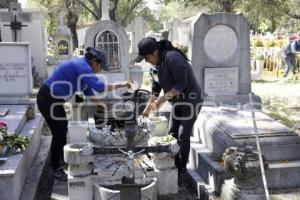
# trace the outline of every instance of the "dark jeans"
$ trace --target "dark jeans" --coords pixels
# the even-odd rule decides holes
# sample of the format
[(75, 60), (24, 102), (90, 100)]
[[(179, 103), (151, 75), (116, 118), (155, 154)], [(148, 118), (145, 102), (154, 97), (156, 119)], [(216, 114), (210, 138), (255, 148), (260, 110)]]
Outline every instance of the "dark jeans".
[(172, 111), (170, 115), (170, 125), (169, 123), (170, 130), (170, 134), (177, 139), (179, 146), (180, 144), (180, 149), (179, 153), (175, 156), (175, 163), (176, 167), (180, 170), (184, 170), (185, 169), (188, 162), (190, 149), (190, 138), (193, 126), (197, 118), (197, 114), (198, 114), (201, 108), (201, 106), (197, 107), (196, 104), (191, 104), (190, 106), (186, 105), (176, 105), (176, 102), (173, 106), (173, 107)]
[(295, 76), (296, 73), (296, 58), (291, 56), (286, 56), (285, 58), (284, 56), (285, 68), (284, 75), (282, 76), (286, 77), (288, 75), (290, 68)]
[[(39, 91), (37, 95), (37, 104), (40, 111), (45, 120), (49, 127), (53, 136), (51, 146), (51, 163), (53, 170), (57, 169), (60, 165), (59, 163), (62, 158), (63, 160), (63, 148), (66, 143), (66, 137), (68, 129), (68, 123), (63, 105), (65, 101), (61, 99), (57, 99), (52, 97), (49, 90), (46, 86), (42, 86)], [(54, 119), (59, 118), (61, 119)]]

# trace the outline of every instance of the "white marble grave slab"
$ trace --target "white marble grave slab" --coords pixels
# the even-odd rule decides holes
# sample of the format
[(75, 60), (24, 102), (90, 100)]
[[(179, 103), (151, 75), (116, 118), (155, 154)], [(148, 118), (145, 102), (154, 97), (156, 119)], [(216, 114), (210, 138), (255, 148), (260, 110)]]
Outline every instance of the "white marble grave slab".
[[(236, 139), (241, 138), (251, 138), (255, 137), (254, 129), (253, 124), (252, 115), (251, 111), (247, 110), (248, 111), (243, 111), (239, 110), (235, 112), (226, 111), (218, 109), (211, 107), (205, 107), (203, 114), (207, 115), (220, 129), (229, 136)], [(255, 114), (255, 118), (258, 132), (259, 136), (269, 137), (286, 136), (293, 136), (295, 135), (292, 130), (276, 121), (262, 112), (258, 110)]]
[(239, 94), (238, 93), (238, 68), (234, 67), (229, 67), (231, 68), (226, 67), (228, 68), (205, 68), (204, 71), (204, 91), (205, 95), (210, 96), (231, 95)]
[(9, 133), (19, 133), (23, 126), (26, 121), (26, 113), (28, 106), (29, 105), (0, 105), (0, 110), (4, 109), (8, 109), (8, 111), (7, 115), (3, 116), (0, 116), (0, 121), (5, 123), (8, 125), (8, 129)]

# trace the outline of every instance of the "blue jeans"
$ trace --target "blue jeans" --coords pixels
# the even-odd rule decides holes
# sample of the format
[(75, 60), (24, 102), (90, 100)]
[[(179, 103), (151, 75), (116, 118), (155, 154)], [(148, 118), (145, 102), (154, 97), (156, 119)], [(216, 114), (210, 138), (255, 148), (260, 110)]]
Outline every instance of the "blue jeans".
[(286, 77), (287, 76), (290, 69), (291, 69), (294, 75), (296, 72), (296, 58), (293, 56), (286, 56), (285, 58), (284, 56), (285, 68), (284, 77)]

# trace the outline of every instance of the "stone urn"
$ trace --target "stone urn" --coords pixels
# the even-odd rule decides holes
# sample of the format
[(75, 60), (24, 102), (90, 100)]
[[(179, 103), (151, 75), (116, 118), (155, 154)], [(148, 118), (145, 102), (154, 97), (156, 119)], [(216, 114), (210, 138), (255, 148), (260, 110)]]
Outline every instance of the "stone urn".
[[(265, 199), (265, 195), (262, 182), (262, 179), (258, 152), (254, 151), (252, 147), (239, 148), (231, 147), (226, 149), (223, 157), (225, 170), (233, 175), (234, 178), (225, 181), (222, 187), (221, 192), (221, 199), (226, 200), (249, 200), (255, 198), (256, 200)], [(268, 165), (263, 158), (264, 162), (264, 168), (268, 170)]]

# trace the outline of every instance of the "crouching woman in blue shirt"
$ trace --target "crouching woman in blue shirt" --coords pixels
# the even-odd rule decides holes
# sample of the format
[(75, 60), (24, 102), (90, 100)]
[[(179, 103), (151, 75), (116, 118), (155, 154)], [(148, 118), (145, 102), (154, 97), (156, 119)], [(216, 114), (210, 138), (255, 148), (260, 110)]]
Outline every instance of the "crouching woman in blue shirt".
[[(170, 134), (176, 138), (180, 147), (180, 151), (175, 157), (175, 165), (177, 166), (179, 174), (185, 174), (190, 150), (190, 137), (193, 126), (202, 105), (201, 90), (186, 56), (178, 49), (173, 46), (170, 41), (166, 40), (156, 41), (156, 39), (147, 36), (138, 43), (139, 55), (135, 60), (137, 63), (143, 59), (154, 66), (152, 81), (152, 95), (142, 115), (148, 116), (151, 110), (158, 109), (164, 102), (169, 101), (172, 105), (173, 108), (170, 117)], [(164, 95), (159, 97), (159, 95), (162, 89), (164, 91)]]
[[(102, 69), (107, 70), (106, 59), (105, 53), (101, 50), (88, 47), (84, 58), (73, 58), (59, 64), (40, 89), (37, 95), (37, 104), (40, 111), (48, 125), (53, 136), (51, 146), (51, 165), (53, 170), (53, 174), (57, 179), (66, 180), (66, 175), (60, 167), (60, 161), (63, 157), (63, 148), (66, 143), (66, 136), (68, 129), (68, 123), (63, 105), (64, 102), (72, 97), (75, 92), (81, 91), (88, 96), (93, 96), (93, 90), (101, 93), (105, 91), (111, 91), (116, 89), (125, 87), (130, 88), (133, 81), (122, 82), (124, 83), (106, 84), (101, 80), (97, 78), (95, 74), (100, 72)], [(96, 101), (92, 98), (90, 99)]]

